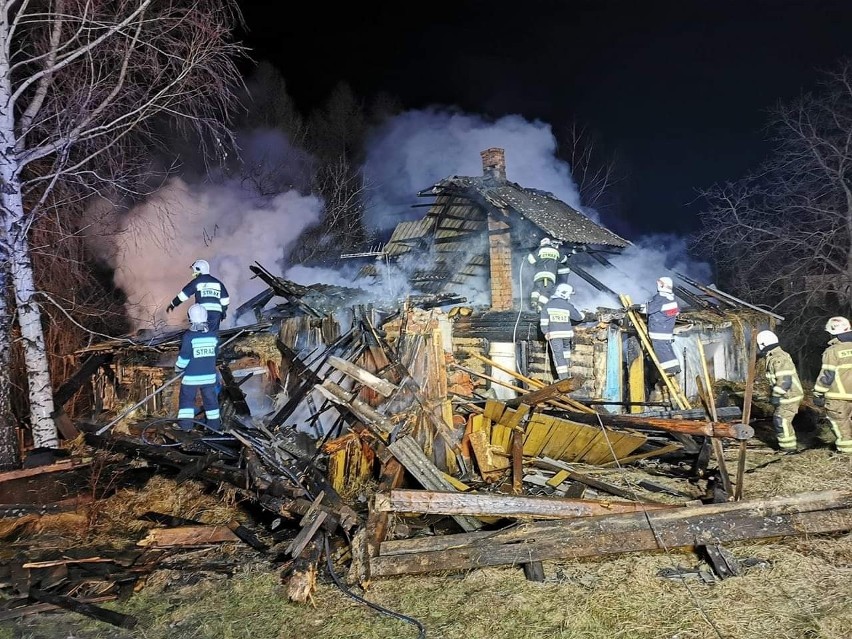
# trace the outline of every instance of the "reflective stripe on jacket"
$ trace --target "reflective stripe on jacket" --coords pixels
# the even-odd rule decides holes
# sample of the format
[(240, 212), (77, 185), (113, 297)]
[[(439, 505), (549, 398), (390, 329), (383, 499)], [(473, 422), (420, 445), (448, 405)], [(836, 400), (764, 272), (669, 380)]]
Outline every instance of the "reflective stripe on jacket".
[(541, 331), (551, 339), (562, 338), (567, 340), (574, 336), (572, 321), (582, 321), (583, 315), (569, 300), (558, 297), (553, 297), (549, 301), (542, 309), (540, 315), (540, 323)]
[(217, 380), (216, 361), (218, 346), (218, 339), (214, 333), (188, 330), (183, 334), (179, 355), (175, 365), (176, 368), (185, 371), (181, 383), (185, 385), (196, 385), (215, 384)]
[(229, 294), (223, 283), (213, 276), (202, 274), (191, 281), (182, 289), (172, 301), (173, 306), (177, 306), (191, 297), (195, 296), (195, 301), (209, 311), (221, 312), (229, 306)]
[(852, 342), (833, 338), (824, 352), (822, 358), (822, 366), (814, 387), (814, 393), (823, 394), (829, 399), (852, 400)]
[(648, 327), (649, 337), (653, 340), (672, 340), (676, 318), (679, 313), (679, 306), (673, 294), (664, 294), (658, 293), (646, 303), (646, 310), (648, 318)]
[(555, 282), (558, 274), (565, 276), (570, 273), (570, 269), (566, 265), (568, 261), (568, 256), (563, 254), (556, 248), (552, 246), (545, 246), (540, 248), (534, 253), (530, 253), (527, 258), (528, 262), (537, 267), (536, 271), (533, 277), (533, 281), (539, 281), (545, 279), (549, 279)]
[(801, 383), (791, 356), (785, 351), (779, 347), (774, 347), (766, 353), (766, 377), (772, 386), (771, 393), (773, 397), (780, 397), (781, 404), (790, 404), (800, 402), (804, 395)]

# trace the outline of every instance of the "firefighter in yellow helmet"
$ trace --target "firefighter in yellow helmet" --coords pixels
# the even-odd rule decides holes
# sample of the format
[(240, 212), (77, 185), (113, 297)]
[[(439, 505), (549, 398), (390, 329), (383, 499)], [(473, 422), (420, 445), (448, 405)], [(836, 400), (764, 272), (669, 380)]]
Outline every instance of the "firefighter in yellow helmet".
[(766, 370), (765, 374), (771, 386), (770, 401), (774, 407), (773, 424), (779, 448), (783, 451), (793, 451), (797, 449), (797, 438), (792, 424), (804, 395), (801, 383), (791, 356), (780, 347), (778, 338), (774, 332), (765, 330), (758, 333), (756, 339), (760, 356), (765, 358)]
[(832, 317), (827, 322), (825, 330), (833, 336), (823, 354), (821, 370), (814, 386), (814, 404), (820, 407), (825, 406), (826, 415), (836, 439), (835, 444), (838, 452), (852, 454), (852, 327), (846, 317)]

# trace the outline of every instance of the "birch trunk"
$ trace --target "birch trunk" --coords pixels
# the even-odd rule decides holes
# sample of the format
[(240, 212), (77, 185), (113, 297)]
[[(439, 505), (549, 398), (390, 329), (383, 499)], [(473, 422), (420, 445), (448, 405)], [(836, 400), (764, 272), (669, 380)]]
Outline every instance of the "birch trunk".
[(11, 397), (10, 373), (11, 359), (11, 318), (7, 304), (9, 289), (9, 277), (7, 251), (0, 245), (0, 472), (20, 467), (19, 452), (17, 442), (15, 421), (11, 411), (10, 401)]
[[(27, 372), (32, 434), (35, 447), (58, 448), (57, 430), (52, 417), (53, 409), (52, 387), (45, 348), (45, 342), (39, 307), (34, 297), (36, 291), (27, 236), (28, 225), (25, 213), (20, 180), (20, 162), (17, 152), (19, 144), (17, 140), (9, 55), (10, 53), (8, 7), (4, 2), (0, 14), (0, 200), (3, 221), (1, 242), (6, 249), (23, 345)], [(11, 323), (10, 310), (3, 305), (5, 312), (0, 317), (8, 338)]]

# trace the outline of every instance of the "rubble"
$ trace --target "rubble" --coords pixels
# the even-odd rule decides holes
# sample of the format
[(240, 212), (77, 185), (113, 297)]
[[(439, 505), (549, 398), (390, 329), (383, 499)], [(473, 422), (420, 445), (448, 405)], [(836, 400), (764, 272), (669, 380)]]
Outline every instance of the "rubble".
[[(746, 447), (755, 433), (737, 407), (677, 406), (646, 413), (606, 412), (583, 392), (589, 381), (580, 376), (560, 381), (527, 377), (472, 348), (462, 351), (446, 341), (447, 314), (427, 302), (384, 311), (368, 306), (335, 306), (327, 300), (354, 298), (333, 288), (309, 293), (256, 267), (273, 294), (288, 300), (269, 317), (258, 310), (257, 324), (222, 331), (221, 374), (224, 433), (175, 431), (168, 370), (180, 334), (91, 346), (81, 352), (81, 372), (68, 381), (78, 389), (94, 379), (101, 419), (72, 422), (90, 448), (140, 464), (150, 473), (166, 473), (177, 482), (198, 481), (231, 491), (238, 502), (256, 509), (251, 523), (231, 520), (215, 525), (154, 512), (138, 517), (146, 522), (130, 552), (90, 548), (79, 556), (7, 562), (5, 586), (16, 595), (2, 604), (1, 619), (59, 606), (124, 627), (132, 627), (134, 619), (105, 613), (96, 604), (125, 594), (167, 558), (217, 545), (234, 544), (280, 570), (291, 601), (307, 602), (328, 552), (350, 584), (368, 588), (372, 580), (394, 575), (467, 570), (485, 566), (521, 564), (530, 579), (542, 578), (541, 561), (690, 547), (714, 557), (719, 571), (735, 574), (721, 544), (738, 540), (852, 530), (852, 492), (830, 491), (773, 499), (731, 501), (731, 488), (716, 483), (724, 464), (714, 469), (704, 451), (731, 443)], [(64, 502), (71, 509), (67, 495), (53, 495), (40, 511), (3, 504), (5, 538)], [(8, 496), (15, 481), (78, 467), (67, 462), (0, 477)], [(637, 482), (623, 482), (620, 470), (655, 463), (656, 472)], [(497, 399), (493, 386), (511, 389), (513, 397)], [(452, 313), (455, 319), (469, 321), (476, 312)], [(733, 484), (741, 491), (743, 472)], [(188, 562), (205, 563), (203, 554)]]

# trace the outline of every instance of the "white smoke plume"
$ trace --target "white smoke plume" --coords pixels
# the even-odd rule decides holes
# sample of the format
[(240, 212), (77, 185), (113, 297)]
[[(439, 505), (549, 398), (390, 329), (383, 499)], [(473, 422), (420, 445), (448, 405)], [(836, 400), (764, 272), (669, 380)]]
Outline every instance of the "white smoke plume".
[(171, 300), (191, 278), (190, 264), (198, 258), (210, 262), (211, 274), (223, 281), (229, 292), (232, 312), (222, 326), (228, 327), (234, 320), (233, 313), (238, 306), (266, 288), (265, 284), (254, 277), (249, 268), (255, 261), (274, 272), (288, 249), (305, 229), (319, 220), (322, 204), (318, 198), (292, 190), (273, 196), (261, 197), (237, 180), (214, 185), (193, 186), (175, 178), (144, 202), (127, 211), (115, 211), (100, 218), (107, 221), (94, 229), (98, 254), (114, 269), (114, 282), (126, 293), (128, 315), (134, 328), (161, 329), (168, 325), (185, 326), (189, 301), (168, 315), (165, 310)]
[[(707, 282), (711, 272), (708, 264), (692, 260), (688, 255), (686, 239), (671, 235), (654, 235), (641, 238), (618, 254), (605, 254), (605, 258), (612, 266), (596, 265), (592, 268), (584, 268), (587, 272), (616, 293), (629, 295), (632, 301), (637, 304), (646, 303), (656, 292), (656, 282), (659, 277), (666, 276), (671, 277), (677, 286), (677, 272), (700, 282)], [(597, 308), (621, 308), (620, 301), (611, 294), (599, 291), (574, 272), (568, 278), (575, 290), (572, 301), (578, 308), (593, 311)]]
[[(408, 265), (377, 263), (381, 276), (376, 282), (356, 279), (359, 263), (345, 269), (311, 268), (283, 263), (284, 256), (303, 231), (319, 221), (323, 203), (315, 196), (305, 195), (312, 159), (291, 145), (280, 131), (256, 131), (241, 137), (246, 166), (240, 179), (201, 185), (175, 179), (143, 203), (128, 211), (109, 210), (106, 226), (99, 226), (92, 241), (99, 255), (115, 269), (115, 282), (128, 296), (128, 311), (135, 328), (161, 328), (165, 325), (185, 325), (187, 303), (169, 316), (164, 311), (170, 300), (191, 277), (189, 265), (198, 258), (209, 260), (212, 274), (224, 281), (229, 290), (232, 310), (266, 288), (265, 284), (254, 277), (248, 267), (256, 261), (275, 274), (304, 285), (321, 283), (364, 288), (380, 299), (399, 299), (414, 292), (410, 272), (428, 267), (432, 256), (419, 254)], [(403, 219), (418, 219), (426, 213), (415, 193), (449, 176), (482, 176), (481, 151), (494, 146), (505, 149), (508, 179), (524, 187), (546, 191), (579, 210), (584, 210), (568, 165), (556, 157), (557, 143), (549, 124), (512, 115), (492, 120), (452, 108), (433, 108), (402, 113), (374, 131), (370, 139), (363, 169), (371, 199), (367, 211), (366, 225), (385, 234)], [(614, 268), (595, 267), (589, 271), (614, 291), (628, 293), (638, 304), (653, 295), (657, 277), (679, 271), (705, 282), (709, 269), (688, 259), (684, 240), (675, 237), (631, 238), (636, 244), (620, 255), (606, 255)], [(576, 290), (574, 301), (581, 308), (619, 307), (617, 298), (597, 291), (574, 274), (570, 279)], [(467, 281), (460, 291), (473, 305), (487, 303), (490, 293), (487, 283)], [(528, 296), (530, 281), (524, 281), (523, 298)], [(234, 323), (233, 311), (224, 326)], [(595, 219), (593, 210), (583, 211)]]
[(579, 194), (570, 172), (568, 164), (556, 158), (557, 144), (550, 125), (540, 121), (529, 121), (518, 115), (509, 115), (493, 120), (447, 108), (430, 108), (405, 112), (378, 128), (370, 140), (364, 172), (372, 196), (366, 219), (372, 228), (383, 229), (391, 228), (401, 221), (422, 217), (423, 209), (410, 209), (411, 205), (417, 202), (416, 193), (449, 176), (481, 176), (483, 172), (480, 152), (493, 146), (505, 149), (507, 179), (522, 186), (550, 192), (566, 203), (582, 211)]

